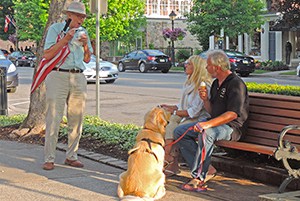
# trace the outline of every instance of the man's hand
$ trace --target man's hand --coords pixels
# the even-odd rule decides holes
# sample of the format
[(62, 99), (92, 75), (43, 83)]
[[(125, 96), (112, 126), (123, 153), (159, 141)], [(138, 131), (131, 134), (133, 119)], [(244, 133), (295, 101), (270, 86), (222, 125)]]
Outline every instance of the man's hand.
[(198, 122), (198, 123), (194, 125), (194, 131), (197, 132), (202, 132), (203, 130), (202, 125), (201, 127), (200, 122)]
[(71, 29), (67, 32), (65, 37), (63, 38), (65, 38), (69, 41), (72, 39), (77, 30), (77, 28), (73, 28)]
[(200, 97), (203, 101), (207, 101), (208, 99), (208, 95), (206, 87), (200, 87), (198, 90), (199, 95)]
[(88, 41), (88, 38), (86, 34), (84, 34), (86, 33), (82, 34), (79, 40), (81, 43), (82, 41), (83, 46), (87, 45)]

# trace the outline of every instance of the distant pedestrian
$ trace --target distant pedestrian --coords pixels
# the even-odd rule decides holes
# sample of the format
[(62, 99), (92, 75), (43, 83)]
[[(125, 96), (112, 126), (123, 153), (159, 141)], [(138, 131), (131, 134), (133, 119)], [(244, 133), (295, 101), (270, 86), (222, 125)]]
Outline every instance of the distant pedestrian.
[(286, 43), (285, 49), (286, 47), (286, 64), (289, 65), (290, 63), (290, 58), (292, 50), (292, 45), (288, 40)]
[(9, 51), (10, 49), (10, 53), (13, 53), (14, 51), (13, 47), (11, 45)]

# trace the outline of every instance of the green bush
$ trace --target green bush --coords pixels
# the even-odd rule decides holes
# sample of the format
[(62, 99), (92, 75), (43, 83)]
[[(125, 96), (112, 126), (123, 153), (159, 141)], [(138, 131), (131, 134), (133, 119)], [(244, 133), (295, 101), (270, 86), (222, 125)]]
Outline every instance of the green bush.
[(179, 62), (183, 62), (187, 60), (190, 56), (190, 51), (185, 49), (181, 49), (176, 52), (176, 56), (175, 56), (177, 61)]
[(247, 82), (246, 84), (249, 92), (265, 93), (272, 94), (284, 95), (293, 96), (300, 96), (300, 87), (298, 86), (286, 86), (275, 84), (260, 84), (252, 82)]
[(267, 61), (261, 62), (257, 62), (256, 64), (256, 68), (261, 70), (274, 71), (287, 70), (290, 68), (281, 61), (275, 61), (269, 60)]

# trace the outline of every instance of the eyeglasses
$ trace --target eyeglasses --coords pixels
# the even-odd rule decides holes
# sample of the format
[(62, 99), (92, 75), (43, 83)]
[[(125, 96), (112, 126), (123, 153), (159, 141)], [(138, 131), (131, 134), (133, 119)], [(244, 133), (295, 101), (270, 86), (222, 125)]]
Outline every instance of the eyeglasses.
[(77, 17), (77, 18), (85, 20), (84, 19), (87, 17), (84, 15), (75, 13), (71, 13)]

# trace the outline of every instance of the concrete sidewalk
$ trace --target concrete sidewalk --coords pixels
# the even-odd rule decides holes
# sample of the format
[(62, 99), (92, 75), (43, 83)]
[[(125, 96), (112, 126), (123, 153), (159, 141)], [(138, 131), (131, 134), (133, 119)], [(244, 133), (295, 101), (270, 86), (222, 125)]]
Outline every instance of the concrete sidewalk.
[[(39, 201), (43, 200), (48, 201), (55, 201), (59, 200), (70, 201), (92, 201), (97, 200), (101, 201), (112, 200), (118, 200), (116, 192), (118, 181), (118, 175), (126, 169), (127, 163), (117, 159), (94, 153), (83, 150), (79, 150), (80, 159), (86, 166), (82, 169), (74, 168), (64, 165), (65, 153), (59, 150), (57, 152), (56, 168), (52, 171), (45, 171), (41, 168), (43, 163), (43, 147), (38, 145), (21, 143), (8, 141), (0, 141), (0, 200), (3, 201)], [(234, 201), (269, 200), (264, 198), (266, 194), (275, 193), (275, 197), (279, 195), (277, 193), (278, 187), (263, 184), (241, 178), (227, 173), (219, 172), (217, 176), (208, 183), (209, 189), (206, 193), (184, 192), (177, 187), (190, 179), (188, 170), (182, 170), (181, 174), (168, 179), (166, 184), (167, 194), (161, 201), (178, 200), (193, 201), (197, 200), (202, 201), (215, 201), (219, 200), (228, 201)], [(65, 149), (65, 145), (59, 144), (61, 150)], [(287, 197), (284, 193), (281, 196)]]

